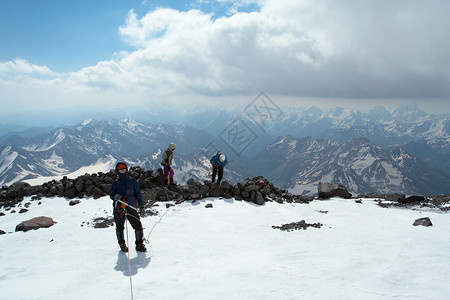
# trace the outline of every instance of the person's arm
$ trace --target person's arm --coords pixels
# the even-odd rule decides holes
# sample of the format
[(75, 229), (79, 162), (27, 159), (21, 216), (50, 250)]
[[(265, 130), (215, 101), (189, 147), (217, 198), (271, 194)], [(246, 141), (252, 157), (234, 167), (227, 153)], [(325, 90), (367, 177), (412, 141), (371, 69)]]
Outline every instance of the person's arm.
[(114, 181), (111, 186), (110, 189), (110, 196), (111, 200), (115, 200), (114, 198), (117, 192), (117, 188), (116, 181)]
[(143, 207), (144, 205), (141, 192), (140, 190), (140, 186), (136, 179), (135, 181), (134, 179), (134, 184), (135, 198), (137, 199), (139, 207)]
[(215, 167), (213, 166), (217, 165), (217, 155), (214, 155), (210, 160), (212, 166)]

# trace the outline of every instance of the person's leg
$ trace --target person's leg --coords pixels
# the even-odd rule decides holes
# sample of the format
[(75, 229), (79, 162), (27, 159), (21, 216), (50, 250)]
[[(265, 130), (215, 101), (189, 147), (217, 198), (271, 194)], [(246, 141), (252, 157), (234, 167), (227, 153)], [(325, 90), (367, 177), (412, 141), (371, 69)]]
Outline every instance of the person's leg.
[(116, 235), (118, 243), (124, 252), (128, 251), (128, 249), (125, 242), (124, 233), (125, 214), (118, 211), (119, 210), (114, 210), (113, 217), (114, 215), (114, 219), (116, 226)]
[(218, 169), (218, 182), (216, 182), (220, 185), (223, 175), (223, 166), (219, 166)]
[(143, 241), (144, 237), (142, 224), (137, 213), (138, 212), (133, 211), (130, 216), (127, 217), (131, 225), (135, 231), (135, 238), (136, 250), (138, 251), (145, 252), (146, 250), (145, 246), (143, 245)]
[[(171, 168), (168, 167), (167, 165), (164, 165), (164, 184), (168, 185), (167, 184), (169, 183), (170, 177), (170, 173), (172, 171)], [(168, 170), (170, 169), (170, 171)]]
[(217, 170), (217, 166), (213, 166), (212, 173), (212, 183), (216, 182), (215, 181)]
[(174, 180), (173, 179), (174, 175), (174, 171), (173, 168), (171, 168), (169, 174), (170, 174), (170, 178), (169, 180), (170, 184), (174, 184)]

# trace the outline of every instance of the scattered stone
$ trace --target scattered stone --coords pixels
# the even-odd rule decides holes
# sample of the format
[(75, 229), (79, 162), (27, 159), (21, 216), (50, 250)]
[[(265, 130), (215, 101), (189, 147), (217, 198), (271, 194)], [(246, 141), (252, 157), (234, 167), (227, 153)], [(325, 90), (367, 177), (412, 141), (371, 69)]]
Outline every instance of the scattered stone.
[(93, 220), (94, 228), (106, 228), (114, 225), (114, 221), (112, 217), (108, 218), (104, 217), (99, 217), (94, 219)]
[(300, 220), (302, 221), (290, 223), (288, 224), (284, 224), (280, 226), (272, 226), (272, 228), (290, 232), (290, 231), (294, 230), (298, 230), (302, 229), (305, 230), (309, 227), (320, 228), (324, 225), (320, 223), (314, 223), (310, 224), (305, 222), (307, 221), (304, 220)]
[(206, 204), (205, 208), (213, 208), (213, 204), (211, 203), (207, 203), (209, 204)]
[(424, 226), (428, 227), (429, 226), (433, 226), (430, 219), (427, 217), (423, 217), (425, 218), (420, 218), (414, 221), (413, 225), (416, 226)]
[(69, 203), (70, 206), (73, 206), (78, 204), (82, 202), (79, 200), (71, 200)]
[(29, 209), (22, 208), (19, 212), (19, 214), (21, 214), (29, 211), (27, 210)]
[(0, 235), (2, 235), (6, 234), (6, 232), (2, 230), (0, 230)]
[(355, 200), (355, 203), (362, 204), (362, 200)]
[(25, 221), (24, 221), (16, 226), (15, 231), (23, 231), (25, 232), (29, 230), (36, 230), (40, 228), (47, 228), (52, 226), (57, 223), (52, 219), (48, 217), (42, 216), (41, 216)]

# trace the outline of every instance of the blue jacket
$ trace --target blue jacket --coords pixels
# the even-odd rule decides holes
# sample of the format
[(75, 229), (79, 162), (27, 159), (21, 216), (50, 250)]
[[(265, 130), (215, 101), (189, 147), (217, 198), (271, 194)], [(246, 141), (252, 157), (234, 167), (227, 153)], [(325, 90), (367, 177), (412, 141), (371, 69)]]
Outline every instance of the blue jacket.
[(221, 162), (219, 159), (220, 154), (222, 154), (219, 150), (216, 155), (213, 156), (210, 160), (210, 162), (213, 166), (216, 165), (224, 167), (227, 165), (227, 159), (228, 159), (226, 155), (225, 154), (225, 158), (224, 162)]
[[(116, 171), (118, 175), (118, 179), (112, 183), (110, 190), (110, 197), (113, 201), (116, 194), (120, 194), (122, 196), (122, 200), (131, 206), (135, 207), (139, 207), (143, 206), (143, 202), (139, 184), (134, 178), (130, 177), (128, 171), (128, 166), (124, 174), (122, 174), (117, 171), (117, 165), (120, 163), (127, 165), (123, 162), (118, 162), (116, 166)], [(127, 208), (127, 210), (131, 210), (131, 208)]]

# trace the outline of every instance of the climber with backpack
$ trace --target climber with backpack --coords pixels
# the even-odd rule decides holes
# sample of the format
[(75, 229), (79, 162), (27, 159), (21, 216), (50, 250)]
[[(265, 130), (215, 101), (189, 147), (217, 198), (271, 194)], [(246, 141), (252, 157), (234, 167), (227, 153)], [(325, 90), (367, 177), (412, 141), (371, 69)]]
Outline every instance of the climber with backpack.
[(173, 153), (174, 149), (175, 150), (176, 146), (174, 143), (170, 143), (168, 147), (164, 152), (162, 156), (162, 159), (161, 164), (164, 168), (164, 184), (166, 185), (170, 184), (174, 185), (175, 184), (173, 180), (174, 172), (172, 167)]
[(110, 197), (113, 201), (114, 214), (114, 219), (116, 226), (116, 236), (121, 249), (124, 252), (128, 252), (128, 248), (125, 242), (124, 233), (124, 226), (127, 219), (135, 231), (135, 250), (141, 252), (146, 252), (147, 250), (143, 242), (144, 236), (142, 224), (140, 220), (140, 215), (142, 218), (145, 214), (145, 211), (139, 184), (136, 180), (129, 175), (127, 166), (125, 162), (117, 162), (115, 169), (118, 175), (118, 179), (112, 183), (110, 190)]
[(223, 176), (223, 172), (224, 168), (227, 164), (228, 163), (226, 155), (218, 151), (212, 158), (211, 156), (210, 162), (212, 165), (212, 183), (215, 183), (216, 174), (218, 173), (218, 177), (217, 184), (220, 185)]

